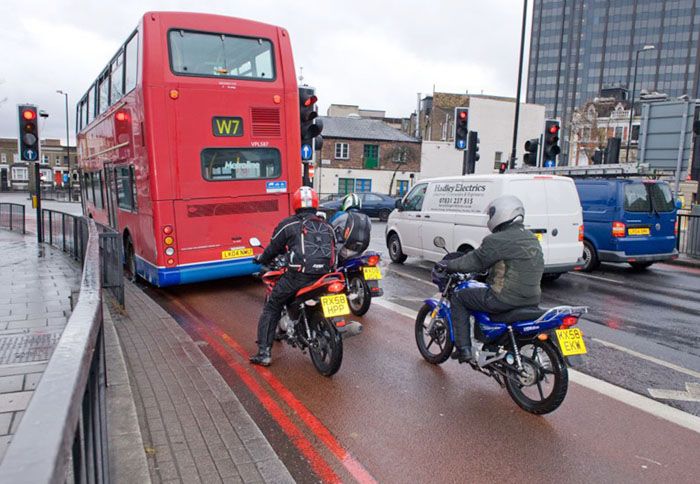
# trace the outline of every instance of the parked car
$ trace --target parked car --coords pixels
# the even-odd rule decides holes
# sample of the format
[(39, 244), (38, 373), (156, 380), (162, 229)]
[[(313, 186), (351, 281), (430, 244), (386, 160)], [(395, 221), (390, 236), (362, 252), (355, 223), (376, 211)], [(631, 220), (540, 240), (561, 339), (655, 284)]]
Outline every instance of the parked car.
[(592, 271), (602, 262), (625, 262), (639, 270), (645, 269), (655, 262), (677, 258), (675, 228), (677, 208), (668, 182), (625, 178), (615, 179), (598, 179), (582, 178), (574, 181), (583, 207), (584, 235), (584, 263), (583, 270)]
[[(358, 193), (361, 199), (362, 207), (359, 211), (370, 217), (378, 218), (383, 221), (387, 220), (390, 214), (395, 208), (397, 198), (383, 194), (377, 193)], [(319, 210), (324, 212), (329, 216), (339, 210), (343, 196), (338, 199), (326, 202), (320, 204)]]
[(434, 261), (440, 260), (444, 254), (443, 250), (434, 246), (433, 239), (437, 236), (443, 237), (450, 252), (458, 251), (467, 252), (480, 246), (482, 241), (489, 233), (485, 209), (492, 200), (504, 194), (515, 195), (522, 200), (525, 210), (524, 226), (531, 230), (541, 242), (544, 256), (546, 279), (555, 279), (564, 272), (581, 267), (583, 247), (583, 225), (581, 207), (576, 189), (572, 179), (558, 176), (514, 174), (510, 175), (472, 175), (422, 180), (397, 204), (397, 210), (391, 213), (386, 228), (386, 241), (391, 259), (395, 262), (402, 262), (409, 256), (415, 256)]

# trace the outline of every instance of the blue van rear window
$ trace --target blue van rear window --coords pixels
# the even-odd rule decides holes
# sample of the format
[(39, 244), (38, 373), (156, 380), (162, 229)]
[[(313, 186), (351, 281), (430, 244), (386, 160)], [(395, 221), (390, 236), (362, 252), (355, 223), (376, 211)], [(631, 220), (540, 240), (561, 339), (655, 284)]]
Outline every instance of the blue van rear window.
[(651, 201), (655, 210), (658, 212), (669, 212), (675, 209), (673, 198), (669, 185), (665, 183), (655, 183), (647, 185), (649, 190)]
[(625, 199), (624, 206), (624, 210), (630, 212), (651, 212), (653, 206), (653, 210), (659, 212), (669, 212), (674, 210), (673, 198), (668, 184), (664, 183), (630, 183), (625, 185), (624, 190)]

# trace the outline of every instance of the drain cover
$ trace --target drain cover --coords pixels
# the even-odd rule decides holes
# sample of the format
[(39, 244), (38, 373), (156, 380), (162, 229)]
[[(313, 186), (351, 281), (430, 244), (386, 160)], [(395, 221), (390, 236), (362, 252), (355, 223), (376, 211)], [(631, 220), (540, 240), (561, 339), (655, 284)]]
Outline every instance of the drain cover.
[(53, 350), (57, 344), (61, 335), (61, 331), (54, 332), (44, 332), (37, 334), (24, 334), (4, 335), (0, 336), (0, 364), (7, 364), (44, 361), (49, 360)]

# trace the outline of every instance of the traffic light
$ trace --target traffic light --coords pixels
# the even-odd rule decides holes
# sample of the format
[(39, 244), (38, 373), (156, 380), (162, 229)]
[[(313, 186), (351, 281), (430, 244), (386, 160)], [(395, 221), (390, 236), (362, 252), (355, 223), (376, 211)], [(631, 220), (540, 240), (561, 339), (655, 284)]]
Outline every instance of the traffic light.
[(543, 148), (543, 166), (548, 167), (557, 165), (556, 160), (557, 155), (562, 151), (558, 145), (559, 141), (560, 123), (556, 120), (546, 120), (545, 124), (545, 128)]
[(19, 148), (21, 161), (38, 161), (40, 153), (38, 125), (38, 116), (37, 107), (30, 105), (21, 105), (18, 107), (19, 123)]
[(538, 158), (539, 140), (535, 138), (536, 139), (531, 139), (525, 142), (525, 148), (526, 152), (523, 158), (523, 163), (526, 165), (536, 167), (538, 164)]
[(320, 150), (323, 141), (320, 135), (323, 128), (322, 120), (317, 119), (318, 115), (316, 103), (318, 99), (313, 88), (305, 87), (299, 87), (300, 116), (301, 138), (301, 157), (303, 161), (311, 160), (315, 142), (317, 150)]
[(501, 162), (499, 168), (499, 174), (502, 174), (506, 172), (508, 166), (506, 162)]
[(478, 154), (479, 148), (479, 143), (478, 132), (474, 131), (470, 131), (468, 135), (467, 163), (467, 169), (466, 173), (471, 174), (475, 173), (476, 162), (480, 159), (480, 155)]
[(455, 148), (461, 150), (467, 149), (468, 123), (468, 108), (460, 107), (455, 108)]
[(621, 145), (621, 138), (617, 137), (608, 138), (607, 145), (605, 151), (605, 164), (619, 164), (619, 157)]

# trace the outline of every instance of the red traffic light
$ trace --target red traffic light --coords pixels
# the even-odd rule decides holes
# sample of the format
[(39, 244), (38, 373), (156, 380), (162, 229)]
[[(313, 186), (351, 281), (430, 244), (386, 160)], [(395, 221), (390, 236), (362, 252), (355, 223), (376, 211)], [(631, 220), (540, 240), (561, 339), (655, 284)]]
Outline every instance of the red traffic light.
[(467, 113), (466, 111), (463, 111), (459, 112), (459, 117), (462, 121), (463, 120), (467, 118)]
[(555, 124), (549, 127), (549, 133), (554, 134), (558, 133), (559, 129), (560, 131), (560, 126)]
[(37, 114), (35, 113), (37, 112), (31, 109), (26, 109), (22, 111), (22, 116), (24, 120), (30, 121), (36, 119)]
[(127, 121), (128, 120), (128, 116), (126, 112), (122, 111), (120, 111), (115, 114), (115, 120), (121, 122)]
[(306, 108), (307, 107), (311, 106), (316, 103), (318, 99), (317, 96), (313, 95), (311, 95), (311, 96), (304, 100), (303, 104)]

